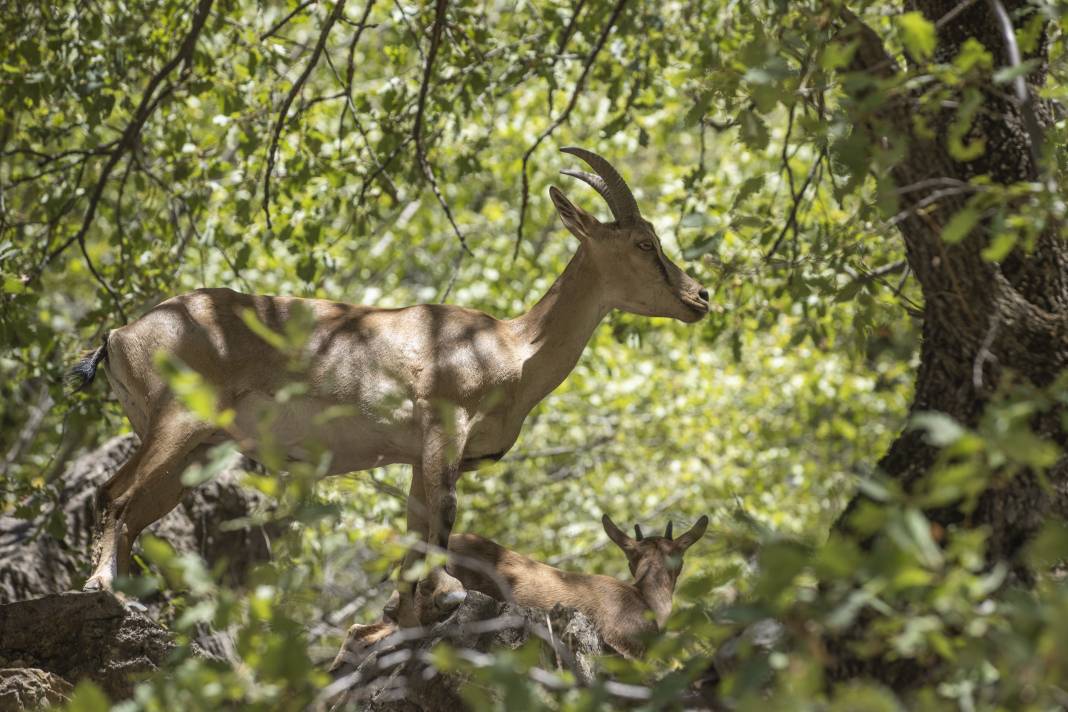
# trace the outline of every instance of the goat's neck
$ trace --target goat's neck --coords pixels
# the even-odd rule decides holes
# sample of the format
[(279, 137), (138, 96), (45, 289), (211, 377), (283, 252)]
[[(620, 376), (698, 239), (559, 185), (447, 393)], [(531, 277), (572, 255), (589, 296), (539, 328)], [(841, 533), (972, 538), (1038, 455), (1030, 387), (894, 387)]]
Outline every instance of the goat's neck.
[(595, 329), (609, 310), (600, 275), (587, 250), (581, 245), (566, 268), (542, 298), (527, 313), (511, 321), (523, 355), (521, 399), (527, 407), (532, 407), (560, 384), (573, 369)]
[(658, 629), (662, 630), (672, 610), (672, 605), (674, 582), (668, 572), (659, 568), (651, 567), (643, 571), (639, 570), (633, 585), (642, 599), (654, 615)]

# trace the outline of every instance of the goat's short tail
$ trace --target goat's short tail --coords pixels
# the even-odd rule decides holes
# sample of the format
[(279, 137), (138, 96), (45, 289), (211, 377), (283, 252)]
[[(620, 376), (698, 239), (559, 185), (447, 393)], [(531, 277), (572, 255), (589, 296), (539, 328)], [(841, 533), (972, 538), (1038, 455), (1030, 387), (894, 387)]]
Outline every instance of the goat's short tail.
[(107, 356), (107, 344), (108, 338), (105, 334), (102, 344), (98, 349), (89, 353), (72, 367), (66, 377), (67, 384), (75, 393), (86, 389), (94, 380), (98, 366)]

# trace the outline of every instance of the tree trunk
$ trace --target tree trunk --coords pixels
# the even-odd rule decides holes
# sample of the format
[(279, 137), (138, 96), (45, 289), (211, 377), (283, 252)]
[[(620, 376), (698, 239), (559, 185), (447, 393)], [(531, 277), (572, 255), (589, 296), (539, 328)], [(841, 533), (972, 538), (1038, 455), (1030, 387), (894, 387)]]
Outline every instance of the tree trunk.
[[(904, 156), (891, 173), (905, 218), (898, 224), (911, 268), (924, 295), (921, 358), (911, 412), (941, 411), (968, 427), (978, 426), (988, 404), (1008, 384), (1048, 387), (1068, 363), (1068, 251), (1055, 226), (1047, 225), (1028, 252), (1018, 247), (998, 264), (980, 255), (989, 242), (983, 220), (957, 244), (943, 241), (943, 227), (966, 203), (974, 190), (963, 183), (985, 174), (997, 187), (1042, 179), (1028, 123), (1042, 131), (1052, 123), (1052, 106), (1036, 101), (1030, 110), (1010, 96), (1012, 88), (986, 81), (982, 89), (983, 104), (964, 140), (985, 139), (985, 152), (971, 160), (956, 160), (947, 148), (957, 108), (942, 109), (935, 119), (931, 139), (917, 137), (912, 119), (922, 109), (915, 94), (892, 99), (856, 127), (887, 148), (903, 148)], [(953, 505), (926, 513), (931, 522), (946, 527), (960, 524), (989, 527), (988, 559), (1008, 562), (1018, 581), (1028, 582), (1031, 576), (1019, 556), (1023, 546), (1049, 517), (1068, 515), (1068, 467), (1063, 457), (1047, 474), (1048, 489), (1031, 470), (995, 478), (972, 512)], [(1006, 42), (996, 17), (996, 0), (973, 3), (938, 29), (937, 59), (952, 61), (966, 40), (976, 37), (993, 56), (995, 67), (1009, 64)], [(935, 464), (938, 452), (919, 430), (907, 430), (898, 437), (880, 462), (880, 469), (910, 491)], [(875, 33), (852, 16), (845, 34), (861, 41), (851, 69), (888, 79), (899, 70)], [(1023, 57), (1038, 62), (1026, 80), (1031, 97), (1046, 79), (1048, 38), (1045, 29), (1035, 49)], [(1035, 416), (1030, 424), (1036, 434), (1063, 447), (1067, 443), (1056, 410)], [(958, 0), (920, 0), (909, 5), (934, 23), (959, 5)], [(912, 675), (881, 662), (868, 661), (863, 671), (897, 686)], [(1011, 0), (1005, 7), (1015, 26), (1022, 27), (1034, 10), (1024, 0)], [(839, 521), (839, 528), (849, 529), (849, 515), (864, 495), (858, 494)]]

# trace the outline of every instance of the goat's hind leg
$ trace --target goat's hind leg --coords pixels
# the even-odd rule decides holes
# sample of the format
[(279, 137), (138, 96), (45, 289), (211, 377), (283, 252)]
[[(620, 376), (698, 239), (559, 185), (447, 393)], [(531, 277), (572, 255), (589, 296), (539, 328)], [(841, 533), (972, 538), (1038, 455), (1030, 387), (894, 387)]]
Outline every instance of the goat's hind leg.
[(193, 457), (204, 452), (201, 445), (216, 429), (178, 406), (171, 406), (160, 413), (147, 430), (137, 451), (102, 488), (99, 495), (103, 518), (95, 546), (95, 568), (82, 590), (111, 590), (115, 577), (128, 571), (131, 548), (141, 530), (173, 509), (178, 503), (185, 489), (181, 483), (182, 472)]

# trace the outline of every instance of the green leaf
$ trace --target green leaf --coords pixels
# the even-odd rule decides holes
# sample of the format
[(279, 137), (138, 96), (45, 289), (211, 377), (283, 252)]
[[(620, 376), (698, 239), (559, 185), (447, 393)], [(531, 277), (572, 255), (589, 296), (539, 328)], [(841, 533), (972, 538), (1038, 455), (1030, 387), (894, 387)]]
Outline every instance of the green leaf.
[(945, 447), (954, 443), (966, 434), (967, 430), (949, 416), (943, 413), (932, 411), (925, 411), (914, 414), (909, 425), (909, 429), (921, 429), (926, 431), (927, 439), (929, 443), (937, 447)]
[(234, 442), (226, 442), (212, 449), (208, 463), (195, 463), (184, 472), (181, 479), (183, 485), (187, 487), (195, 487), (212, 479), (224, 469), (230, 461), (231, 456), (238, 450)]
[(978, 222), (980, 216), (977, 210), (970, 207), (965, 207), (956, 213), (946, 224), (942, 230), (941, 236), (944, 242), (952, 244), (961, 242), (972, 230)]
[(925, 565), (934, 568), (941, 566), (943, 559), (942, 553), (932, 537), (930, 523), (918, 509), (907, 509), (904, 516), (906, 528), (912, 540), (921, 554)]
[(66, 708), (67, 712), (106, 712), (111, 708), (108, 698), (97, 684), (87, 679), (83, 679), (76, 685)]
[(861, 291), (865, 285), (865, 281), (861, 279), (852, 279), (843, 286), (836, 294), (834, 302), (839, 303), (848, 302), (855, 298), (857, 294)]
[(910, 55), (917, 60), (925, 60), (931, 57), (936, 46), (936, 32), (934, 24), (927, 20), (921, 12), (913, 11), (897, 16), (896, 21), (900, 38)]
[(286, 346), (286, 341), (283, 336), (275, 332), (261, 322), (254, 310), (250, 309), (244, 309), (240, 315), (246, 326), (258, 336), (273, 347), (279, 350), (285, 350)]
[(1002, 231), (996, 235), (982, 252), (982, 256), (985, 260), (993, 262), (999, 262), (1007, 256), (1017, 244), (1017, 237), (1015, 233), (1007, 231)]
[(318, 268), (318, 262), (313, 255), (309, 254), (300, 259), (297, 266), (297, 275), (306, 282), (313, 282), (316, 276)]
[(724, 230), (718, 230), (710, 235), (702, 236), (693, 244), (683, 250), (683, 258), (686, 260), (692, 260), (711, 252), (718, 251), (723, 239), (724, 234)]
[(765, 185), (765, 175), (757, 175), (746, 179), (742, 184), (732, 204), (733, 209), (737, 207), (745, 202), (747, 198), (759, 192)]
[(1027, 551), (1028, 558), (1036, 568), (1047, 568), (1068, 560), (1068, 524), (1062, 520), (1052, 520), (1045, 523), (1039, 533), (1028, 546)]
[(983, 44), (973, 37), (969, 37), (963, 44), (957, 56), (954, 60), (954, 64), (961, 73), (966, 73), (975, 68), (987, 70), (993, 66), (993, 55), (987, 50)]
[(853, 40), (849, 42), (830, 42), (824, 48), (820, 56), (820, 63), (822, 68), (826, 71), (830, 72), (847, 66), (851, 61), (859, 44), (859, 40)]
[(1039, 61), (1035, 59), (1028, 59), (1015, 66), (1003, 67), (994, 73), (992, 78), (995, 84), (1004, 84), (1012, 81), (1019, 77), (1027, 75), (1035, 69), (1039, 65)]
[(766, 123), (755, 111), (743, 111), (738, 116), (740, 131), (739, 135), (742, 141), (751, 149), (760, 151), (766, 148), (769, 142), (769, 132)]
[(22, 281), (11, 275), (6, 275), (3, 280), (3, 290), (5, 293), (16, 294), (22, 293), (26, 290), (26, 286)]

